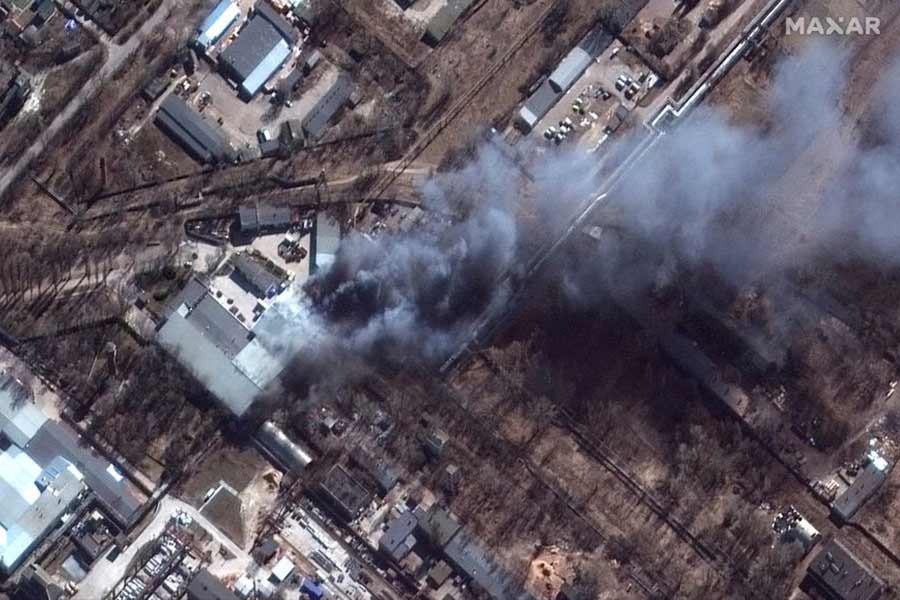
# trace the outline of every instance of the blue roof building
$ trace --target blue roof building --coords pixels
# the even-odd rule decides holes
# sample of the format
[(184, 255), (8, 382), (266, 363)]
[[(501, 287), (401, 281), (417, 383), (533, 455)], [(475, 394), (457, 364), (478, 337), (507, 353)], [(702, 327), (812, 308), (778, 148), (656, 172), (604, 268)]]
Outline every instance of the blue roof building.
[(246, 97), (253, 97), (259, 90), (285, 62), (291, 53), (290, 48), (284, 40), (280, 40), (277, 44), (266, 56), (262, 61), (250, 74), (241, 86), (242, 94)]
[(223, 51), (219, 58), (220, 68), (239, 85), (241, 96), (246, 100), (252, 98), (275, 73), (280, 69), (291, 54), (291, 48), (296, 41), (296, 37), (290, 25), (276, 13), (264, 5), (258, 8), (249, 22), (241, 31), (236, 40)]
[(241, 15), (239, 8), (232, 0), (222, 0), (210, 14), (206, 18), (197, 29), (194, 43), (200, 50), (204, 51), (217, 42), (227, 30)]
[(325, 590), (321, 585), (310, 579), (305, 579), (300, 588), (301, 594), (306, 594), (310, 600), (322, 600), (325, 596)]

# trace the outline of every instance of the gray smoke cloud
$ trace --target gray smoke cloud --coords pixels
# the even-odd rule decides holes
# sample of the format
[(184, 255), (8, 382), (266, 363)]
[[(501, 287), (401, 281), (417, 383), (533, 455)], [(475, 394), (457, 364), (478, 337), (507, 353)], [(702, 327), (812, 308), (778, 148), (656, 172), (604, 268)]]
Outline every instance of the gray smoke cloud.
[(522, 234), (522, 219), (537, 221), (548, 227), (561, 222), (568, 212), (565, 204), (589, 187), (590, 172), (573, 170), (571, 157), (551, 157), (529, 180), (494, 146), (486, 143), (468, 165), (459, 171), (434, 177), (423, 188), (424, 204), (431, 215), (464, 214), (460, 220), (436, 216), (425, 225), (406, 232), (371, 236), (355, 233), (344, 239), (332, 267), (309, 280), (305, 288), (327, 334), (345, 354), (358, 356), (373, 364), (435, 363), (444, 359), (470, 332), (474, 322), (487, 306), (507, 300), (497, 284), (507, 273), (521, 270), (528, 245)]
[[(614, 195), (616, 235), (628, 240), (628, 250), (608, 245), (603, 256), (574, 256), (555, 282), (574, 298), (589, 299), (585, 290), (597, 284), (640, 287), (664, 285), (683, 268), (709, 267), (737, 286), (832, 253), (896, 263), (900, 242), (892, 223), (900, 187), (900, 109), (893, 100), (900, 89), (900, 69), (896, 65), (885, 74), (878, 93), (881, 115), (873, 126), (880, 136), (876, 143), (862, 141), (846, 128), (841, 101), (846, 86), (849, 55), (847, 49), (823, 40), (780, 62), (767, 92), (769, 122), (736, 126), (723, 111), (703, 106), (653, 150)], [(317, 350), (306, 349), (303, 358), (313, 371), (348, 369), (348, 365), (395, 365), (439, 362), (469, 335), (475, 319), (489, 305), (508, 301), (496, 282), (507, 272), (519, 273), (534, 249), (524, 235), (523, 219), (537, 220), (551, 230), (567, 222), (578, 202), (598, 186), (593, 176), (598, 157), (574, 152), (561, 156), (548, 151), (530, 182), (497, 150), (486, 144), (472, 163), (458, 172), (433, 178), (422, 190), (428, 207), (440, 213), (467, 212), (461, 220), (433, 219), (427, 227), (371, 238), (355, 232), (343, 241), (334, 264), (305, 285), (312, 304), (303, 317), (319, 331)], [(804, 153), (840, 163), (837, 174), (804, 189), (807, 182), (790, 180), (792, 171)]]

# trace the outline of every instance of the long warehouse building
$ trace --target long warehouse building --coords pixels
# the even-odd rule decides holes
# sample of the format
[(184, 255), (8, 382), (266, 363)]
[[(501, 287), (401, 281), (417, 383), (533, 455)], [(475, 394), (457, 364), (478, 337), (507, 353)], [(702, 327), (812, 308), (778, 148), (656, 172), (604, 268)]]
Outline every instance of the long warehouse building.
[(200, 114), (190, 108), (185, 101), (176, 95), (170, 94), (162, 103), (156, 117), (156, 122), (159, 127), (170, 136), (196, 160), (201, 162), (213, 164), (225, 160), (229, 154), (229, 145), (223, 133), (204, 119)]
[(200, 50), (204, 52), (217, 42), (228, 29), (241, 15), (240, 10), (233, 0), (222, 0), (210, 14), (203, 21), (197, 29), (192, 43)]

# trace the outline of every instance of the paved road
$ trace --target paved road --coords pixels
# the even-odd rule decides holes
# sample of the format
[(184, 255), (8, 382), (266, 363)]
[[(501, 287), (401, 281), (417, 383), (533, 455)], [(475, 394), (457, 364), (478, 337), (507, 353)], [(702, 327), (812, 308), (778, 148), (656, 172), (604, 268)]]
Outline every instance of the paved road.
[(79, 589), (73, 598), (77, 600), (95, 600), (104, 596), (125, 574), (127, 568), (141, 548), (161, 534), (170, 518), (178, 511), (183, 511), (192, 517), (194, 521), (209, 533), (216, 542), (232, 553), (245, 569), (252, 564), (252, 558), (212, 524), (191, 505), (172, 497), (165, 497), (161, 501), (151, 522), (140, 534), (130, 546), (126, 549), (111, 563), (103, 557), (79, 585)]
[(31, 162), (41, 155), (57, 134), (64, 130), (66, 126), (78, 113), (85, 104), (93, 99), (100, 89), (124, 64), (133, 52), (138, 49), (155, 27), (160, 24), (168, 13), (168, 7), (177, 0), (163, 0), (162, 4), (150, 18), (146, 20), (139, 30), (130, 37), (125, 44), (119, 45), (105, 37), (101, 37), (101, 42), (106, 46), (107, 58), (104, 64), (88, 81), (82, 89), (10, 168), (0, 175), (0, 198), (4, 195), (15, 180), (26, 172)]
[(604, 205), (622, 182), (627, 174), (632, 173), (663, 136), (686, 118), (707, 96), (764, 34), (766, 30), (793, 0), (770, 0), (738, 37), (679, 101), (670, 98), (646, 124), (646, 134), (621, 163), (602, 182), (595, 193), (583, 201), (565, 229), (555, 238), (540, 248), (525, 266), (524, 274), (517, 278), (511, 270), (498, 284), (497, 301), (488, 306), (477, 321), (469, 338), (441, 366), (440, 373), (447, 374), (473, 349), (487, 345), (505, 320), (515, 313), (518, 303), (529, 288), (528, 284), (537, 272), (586, 224), (595, 210)]

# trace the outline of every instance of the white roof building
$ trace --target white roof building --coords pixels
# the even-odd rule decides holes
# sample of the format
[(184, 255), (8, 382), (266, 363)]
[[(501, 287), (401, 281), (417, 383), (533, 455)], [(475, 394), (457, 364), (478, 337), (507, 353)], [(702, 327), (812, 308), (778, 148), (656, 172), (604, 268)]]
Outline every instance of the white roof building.
[(31, 440), (47, 419), (43, 412), (35, 406), (28, 393), (19, 382), (4, 372), (0, 371), (0, 433), (6, 436), (11, 442), (20, 447), (24, 447)]
[(271, 579), (279, 584), (284, 582), (292, 574), (295, 567), (293, 562), (289, 556), (283, 556), (276, 564), (272, 570)]

